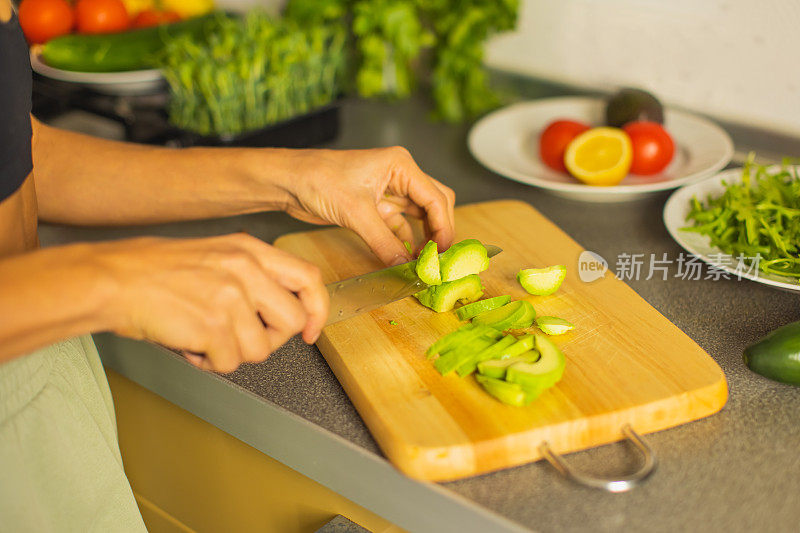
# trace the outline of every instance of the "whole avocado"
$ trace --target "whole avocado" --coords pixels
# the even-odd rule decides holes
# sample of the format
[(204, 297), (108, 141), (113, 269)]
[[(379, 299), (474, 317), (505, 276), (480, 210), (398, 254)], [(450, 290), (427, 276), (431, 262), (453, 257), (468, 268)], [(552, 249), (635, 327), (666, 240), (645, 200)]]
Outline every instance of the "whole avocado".
[(650, 121), (664, 124), (663, 107), (659, 100), (649, 92), (633, 88), (624, 88), (611, 96), (606, 106), (606, 125), (619, 128), (632, 121)]
[(794, 322), (776, 329), (757, 342), (747, 347), (744, 351), (744, 362), (751, 370), (770, 379), (800, 386), (800, 322)]

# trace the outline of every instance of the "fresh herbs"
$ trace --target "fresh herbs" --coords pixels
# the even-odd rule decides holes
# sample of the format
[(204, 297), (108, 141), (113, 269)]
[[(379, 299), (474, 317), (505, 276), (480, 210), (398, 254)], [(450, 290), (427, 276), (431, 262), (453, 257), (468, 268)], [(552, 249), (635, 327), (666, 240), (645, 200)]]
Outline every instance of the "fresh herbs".
[(275, 19), (259, 11), (254, 11), (241, 19), (220, 15), (202, 39), (187, 35), (170, 40), (160, 59), (160, 65), (172, 91), (169, 110), (170, 122), (179, 127), (204, 135), (233, 135), (265, 126), (309, 111), (331, 102), (341, 91), (344, 73), (346, 32), (339, 25), (310, 23), (301, 26), (291, 19)]
[(693, 225), (681, 229), (709, 236), (711, 245), (732, 256), (752, 261), (758, 258), (758, 268), (763, 272), (800, 279), (800, 178), (797, 167), (790, 167), (787, 160), (780, 168), (755, 165), (752, 154), (743, 168), (741, 183), (724, 183), (725, 191), (719, 196), (709, 196), (704, 203), (693, 197), (687, 220)]

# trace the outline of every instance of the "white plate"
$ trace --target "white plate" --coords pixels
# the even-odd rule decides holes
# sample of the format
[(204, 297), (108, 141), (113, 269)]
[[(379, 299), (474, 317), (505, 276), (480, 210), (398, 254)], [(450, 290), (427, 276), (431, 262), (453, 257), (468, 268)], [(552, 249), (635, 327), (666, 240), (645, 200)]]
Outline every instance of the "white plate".
[(48, 66), (41, 59), (38, 47), (33, 47), (30, 52), (30, 59), (33, 70), (41, 75), (52, 79), (80, 84), (102, 93), (116, 95), (125, 95), (146, 94), (154, 92), (160, 89), (165, 81), (159, 69), (151, 69), (121, 72), (97, 73), (69, 71)]
[(725, 188), (722, 182), (735, 183), (741, 182), (742, 168), (736, 168), (721, 172), (716, 175), (704, 180), (684, 187), (674, 192), (665, 204), (663, 218), (667, 230), (676, 242), (687, 251), (708, 263), (735, 276), (739, 275), (744, 278), (784, 290), (795, 292), (800, 292), (800, 285), (791, 278), (762, 272), (749, 273), (746, 266), (738, 272), (732, 263), (736, 263), (736, 259), (724, 262), (718, 259), (722, 253), (720, 249), (711, 246), (709, 237), (692, 232), (680, 231), (680, 228), (690, 225), (686, 221), (686, 217), (690, 210), (690, 201), (693, 196), (697, 196), (699, 200), (704, 201), (708, 195), (719, 196), (724, 192)]
[(718, 126), (698, 116), (671, 109), (665, 109), (665, 126), (675, 141), (676, 151), (674, 159), (662, 173), (647, 177), (630, 174), (619, 185), (606, 187), (584, 185), (568, 175), (557, 172), (544, 165), (539, 156), (538, 139), (541, 132), (550, 122), (559, 119), (573, 119), (592, 125), (602, 125), (604, 117), (605, 99), (585, 97), (559, 97), (519, 103), (493, 112), (476, 123), (470, 131), (468, 142), (470, 152), (485, 167), (508, 178), (545, 189), (554, 194), (578, 200), (598, 202), (610, 202), (627, 201), (703, 179), (727, 165), (733, 154), (733, 144), (728, 134)]

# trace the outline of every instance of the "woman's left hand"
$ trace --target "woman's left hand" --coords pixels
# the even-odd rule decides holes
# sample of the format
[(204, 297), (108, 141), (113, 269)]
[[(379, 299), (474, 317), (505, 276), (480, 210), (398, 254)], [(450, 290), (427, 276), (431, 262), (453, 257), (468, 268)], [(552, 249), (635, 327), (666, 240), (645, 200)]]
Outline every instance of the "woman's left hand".
[(413, 242), (412, 229), (403, 214), (423, 219), (426, 237), (437, 242), (440, 250), (448, 249), (454, 238), (454, 212), (455, 194), (451, 189), (424, 173), (417, 165), (407, 150), (401, 147), (359, 150), (303, 150), (297, 152), (291, 182), (283, 185), (288, 195), (284, 209), (293, 217), (313, 224), (334, 224), (354, 230), (386, 265), (393, 265), (412, 260), (402, 241)]

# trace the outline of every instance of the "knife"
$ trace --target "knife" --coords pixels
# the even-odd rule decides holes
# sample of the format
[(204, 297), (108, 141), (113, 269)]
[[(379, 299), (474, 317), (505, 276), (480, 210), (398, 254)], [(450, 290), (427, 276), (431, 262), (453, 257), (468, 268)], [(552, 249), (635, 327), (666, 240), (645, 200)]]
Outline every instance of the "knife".
[[(326, 326), (352, 317), (358, 314), (370, 311), (393, 302), (412, 295), (428, 287), (425, 283), (420, 280), (415, 271), (416, 261), (409, 262), (326, 285), (330, 298), (330, 311)], [(499, 247), (492, 245), (485, 245), (488, 257), (492, 257), (503, 251)]]

